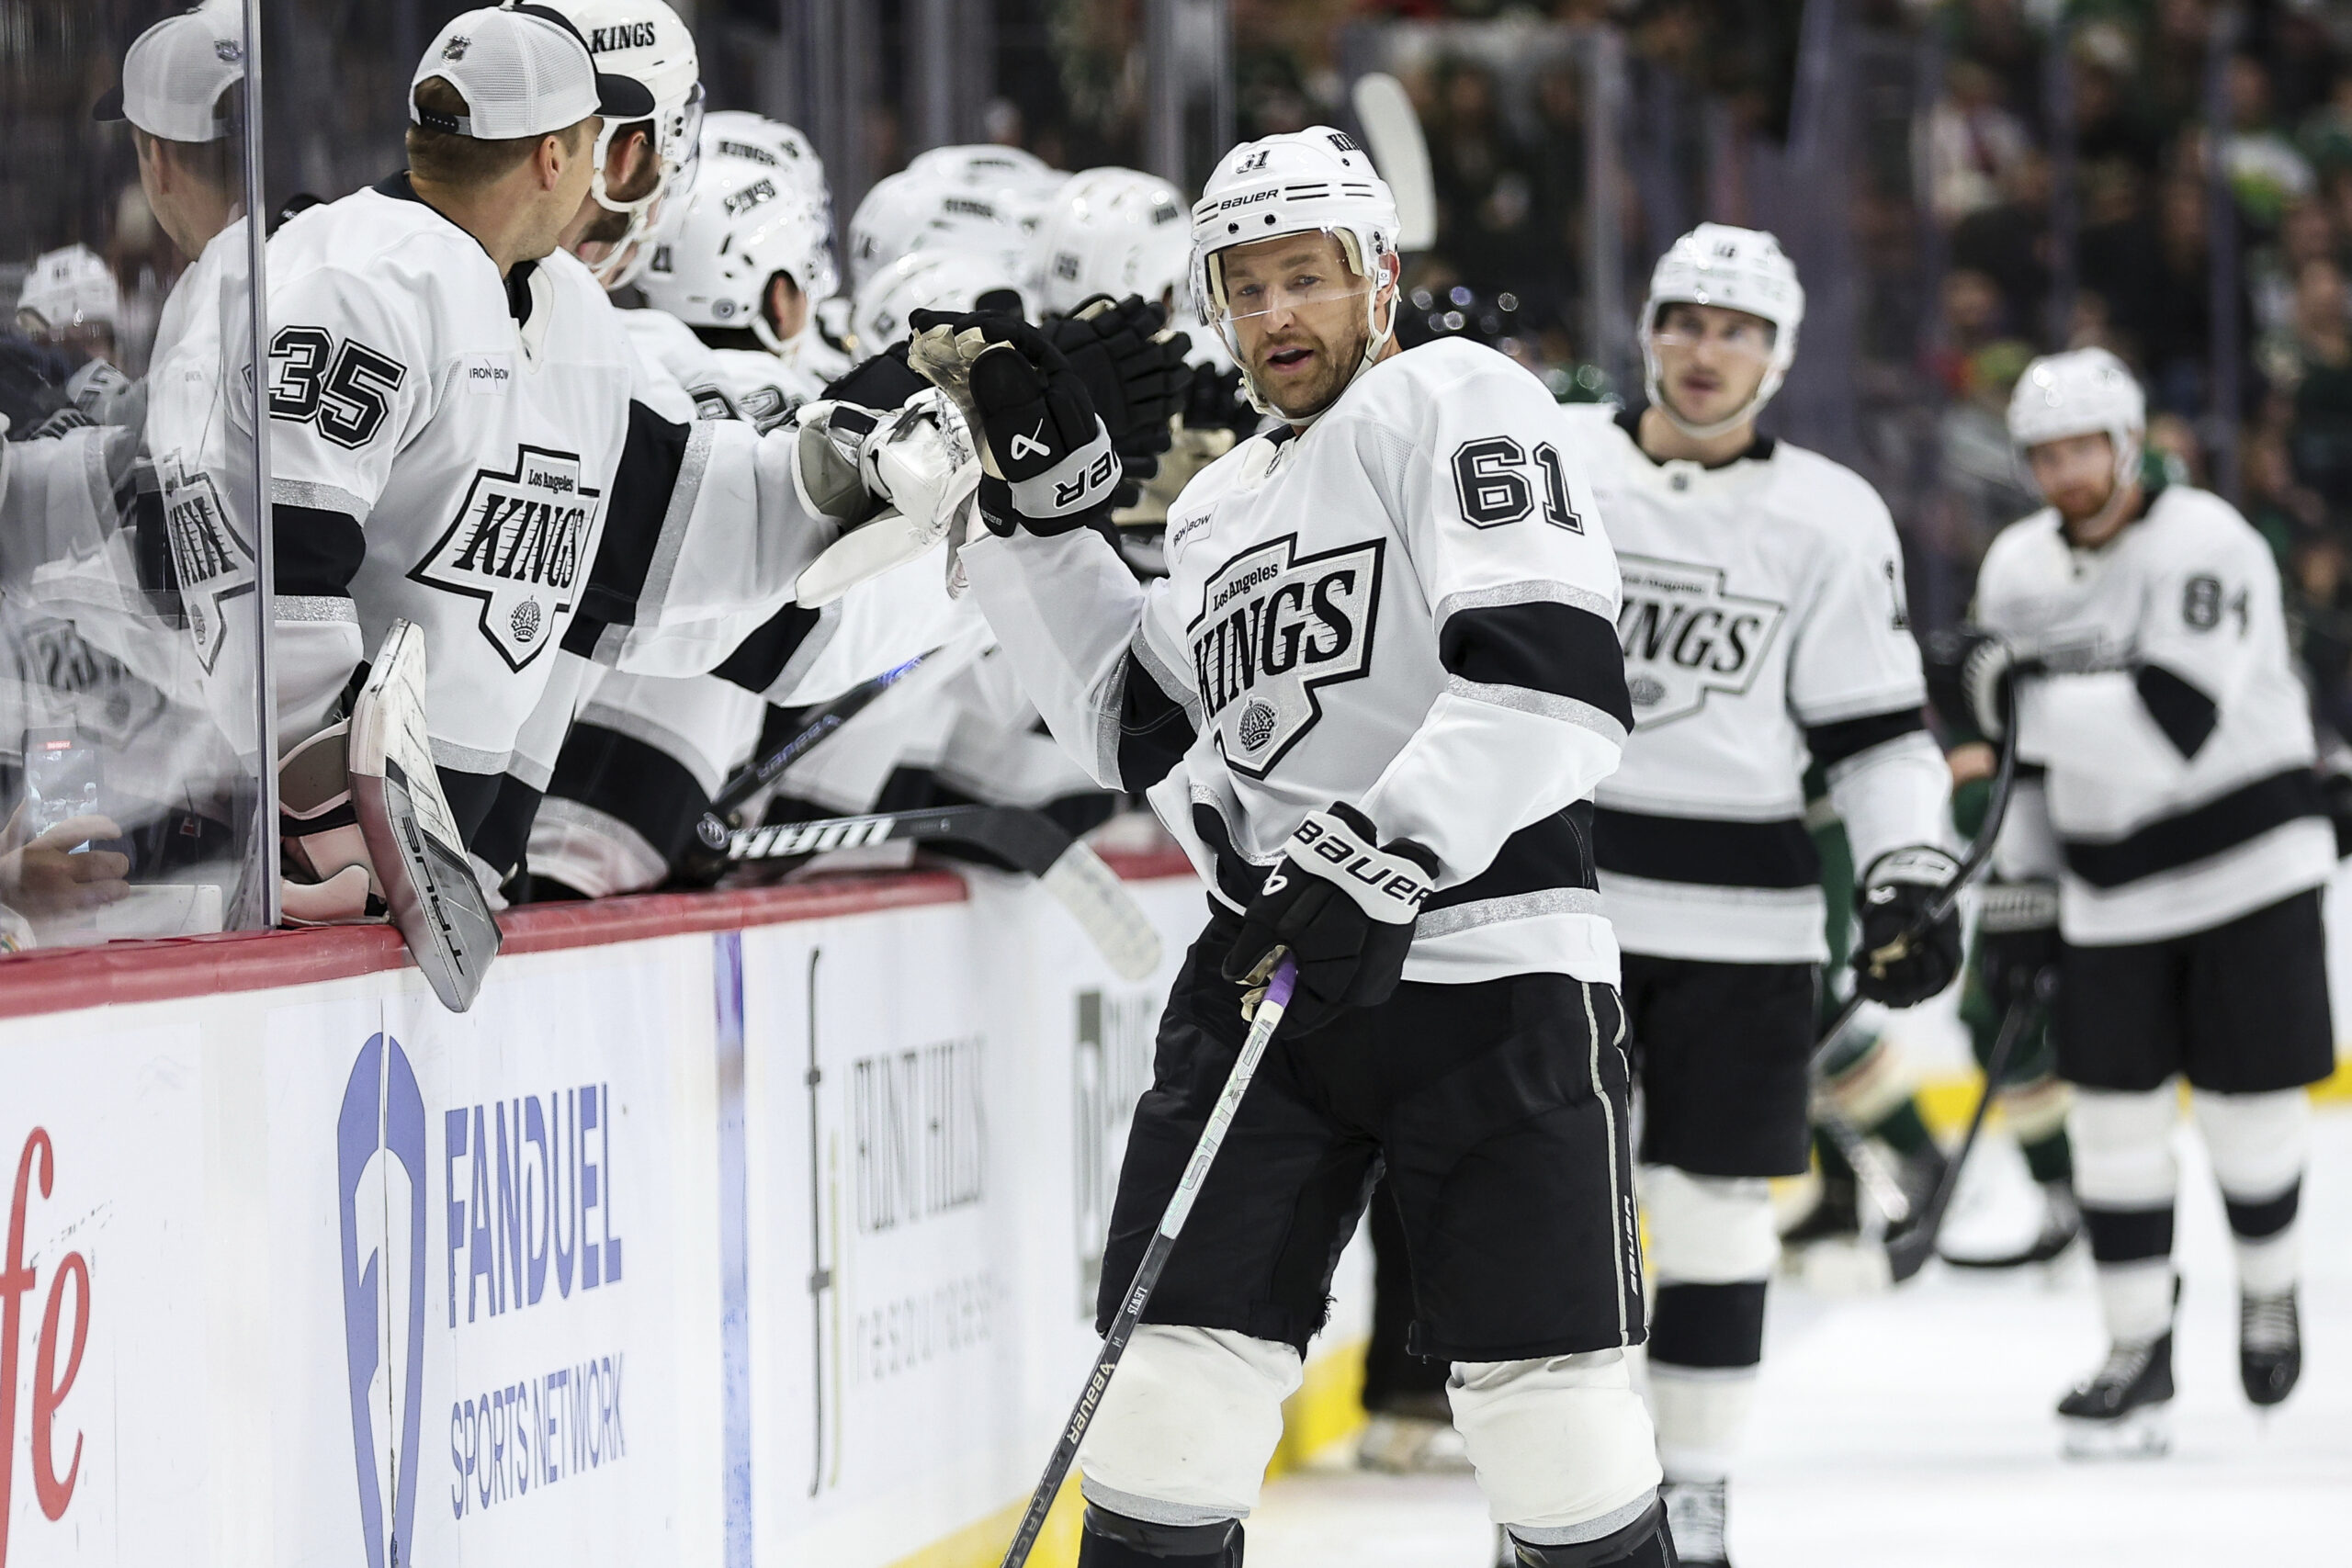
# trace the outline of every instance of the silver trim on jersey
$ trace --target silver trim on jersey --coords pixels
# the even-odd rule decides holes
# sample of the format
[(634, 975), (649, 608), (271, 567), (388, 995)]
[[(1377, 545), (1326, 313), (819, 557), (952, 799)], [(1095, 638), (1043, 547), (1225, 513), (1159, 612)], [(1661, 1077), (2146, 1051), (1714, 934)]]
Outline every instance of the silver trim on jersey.
[(334, 486), (287, 479), (274, 479), (269, 482), (272, 503), (340, 513), (360, 520), (373, 513), (374, 507), (355, 494)]
[(775, 681), (761, 694), (769, 701), (784, 706), (802, 705), (794, 698), (794, 692), (842, 628), (842, 601), (838, 600), (820, 608), (818, 621), (786, 660)]
[(1228, 1509), (1219, 1506), (1176, 1503), (1127, 1493), (1081, 1473), (1081, 1492), (1086, 1500), (1134, 1519), (1175, 1529), (1232, 1521), (1233, 1513)]
[(349, 597), (328, 595), (278, 595), (273, 601), (274, 619), (280, 623), (357, 623), (355, 603)]
[(512, 763), (514, 754), (512, 750), (492, 752), (469, 748), (437, 738), (430, 738), (430, 749), (435, 764), (455, 772), (477, 774), (492, 775), (504, 773)]
[(640, 713), (594, 700), (579, 711), (574, 724), (592, 724), (634, 740), (662, 753), (687, 769), (706, 795), (715, 794), (725, 779), (725, 764), (708, 757), (704, 748), (684, 734)]
[[(634, 828), (603, 811), (560, 796), (550, 796), (543, 801), (534, 822), (529, 860), (535, 871), (588, 893), (595, 890), (587, 884), (594, 880), (609, 889), (628, 890), (655, 886), (668, 873), (667, 862)], [(579, 875), (577, 868), (590, 870), (592, 876)]]
[(1447, 694), (1587, 728), (1623, 746), (1628, 732), (1611, 714), (1578, 700), (1520, 686), (1475, 682), (1456, 675), (1448, 675)]
[[(1129, 666), (1124, 659), (1113, 675), (1098, 713), (1094, 779), (1120, 780), (1119, 757), (1125, 688)], [(1139, 624), (1127, 650), (1166, 697), (1179, 705), (1197, 737), (1204, 722), (1200, 700), (1151, 647), (1147, 631), (1148, 622)]]
[(1509, 1528), (1512, 1536), (1531, 1546), (1546, 1547), (1578, 1545), (1605, 1538), (1639, 1521), (1657, 1503), (1657, 1495), (1654, 1490), (1607, 1514), (1571, 1525), (1553, 1527), (1532, 1526), (1514, 1523)]
[(666, 604), (709, 464), (716, 426), (715, 422), (696, 421), (691, 426), (657, 543), (650, 558), (634, 622), (641, 626), (660, 624), (660, 608)]
[(1556, 888), (1469, 902), (1419, 915), (1415, 925), (1416, 941), (1446, 936), (1502, 922), (1555, 915), (1599, 915), (1601, 911), (1601, 896), (1595, 891), (1578, 888)]
[(1505, 607), (1533, 603), (1555, 603), (1588, 611), (1614, 625), (1617, 610), (1607, 598), (1589, 590), (1556, 581), (1531, 580), (1488, 588), (1465, 591), (1442, 598), (1434, 608), (1433, 624), (1440, 632), (1452, 615), (1462, 611)]

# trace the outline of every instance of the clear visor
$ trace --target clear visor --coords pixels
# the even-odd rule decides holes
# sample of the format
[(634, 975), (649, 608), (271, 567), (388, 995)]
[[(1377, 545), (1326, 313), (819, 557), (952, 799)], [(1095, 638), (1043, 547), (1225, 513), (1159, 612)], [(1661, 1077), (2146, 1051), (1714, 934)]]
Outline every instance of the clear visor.
[(1341, 265), (1283, 270), (1246, 265), (1230, 273), (1220, 267), (1220, 286), (1211, 310), (1217, 322), (1238, 322), (1292, 313), (1306, 308), (1345, 299), (1365, 300), (1374, 289), (1372, 283)]
[(1754, 319), (1724, 324), (1693, 325), (1686, 318), (1668, 323), (1663, 320), (1650, 332), (1651, 342), (1662, 353), (1691, 353), (1702, 348), (1763, 364), (1770, 361), (1774, 345), (1774, 329), (1768, 323)]

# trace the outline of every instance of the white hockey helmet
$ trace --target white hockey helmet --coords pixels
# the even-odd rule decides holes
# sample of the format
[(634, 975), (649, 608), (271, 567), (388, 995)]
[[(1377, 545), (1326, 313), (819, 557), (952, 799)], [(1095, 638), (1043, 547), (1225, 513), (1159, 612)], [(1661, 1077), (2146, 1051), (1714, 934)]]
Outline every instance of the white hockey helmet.
[[(1771, 233), (1708, 221), (1677, 240), (1656, 265), (1639, 325), (1648, 401), (1685, 434), (1702, 440), (1724, 433), (1758, 415), (1781, 388), (1794, 357), (1804, 310), (1804, 295), (1793, 265)], [(1760, 317), (1774, 327), (1774, 339), (1765, 375), (1751, 400), (1733, 415), (1702, 426), (1683, 419), (1661, 395), (1659, 361), (1653, 336), (1663, 308), (1675, 302), (1714, 306)]]
[(703, 171), (695, 192), (674, 226), (667, 223), (639, 283), (649, 303), (694, 327), (751, 330), (769, 351), (783, 355), (796, 339), (778, 336), (764, 309), (771, 281), (778, 273), (788, 275), (812, 305), (800, 332), (814, 319), (813, 304), (834, 294), (839, 284), (829, 207), (816, 195), (795, 183), (785, 170), (767, 171), (751, 161), (711, 161)]
[(731, 161), (750, 164), (773, 175), (781, 175), (830, 197), (823, 163), (806, 136), (796, 128), (748, 110), (714, 111), (705, 117), (701, 152), (707, 166)]
[(1032, 185), (1058, 180), (1063, 176), (1036, 156), (1018, 147), (991, 143), (935, 147), (918, 155), (909, 164), (909, 172), (937, 176), (974, 187), (992, 189), (1010, 185)]
[(2138, 476), (2146, 422), (2145, 397), (2140, 383), (2120, 359), (2104, 348), (2089, 347), (2042, 356), (2030, 362), (2014, 388), (2006, 420), (2011, 440), (2021, 455), (2036, 445), (2094, 433), (2108, 434), (2113, 448), (2118, 495)]
[[(1317, 126), (1239, 144), (1220, 159), (1193, 209), (1191, 288), (1194, 315), (1216, 333), (1238, 362), (1243, 357), (1216, 258), (1222, 249), (1317, 230), (1339, 237), (1351, 270), (1371, 286), (1364, 295), (1369, 337), (1359, 371), (1374, 364), (1393, 333), (1396, 315), (1393, 303), (1384, 321), (1377, 307), (1381, 288), (1391, 279), (1387, 259), (1396, 255), (1399, 221), (1394, 193), (1353, 139), (1329, 127)], [(1259, 393), (1244, 365), (1244, 392), (1261, 412), (1274, 412)]]
[(1012, 271), (989, 255), (946, 250), (928, 250), (897, 257), (869, 275), (856, 290), (852, 321), (858, 358), (869, 358), (910, 336), (909, 316), (914, 310), (928, 309), (961, 313), (978, 309), (984, 296), (1001, 293), (1010, 297), (1008, 303), (1019, 300), (1019, 285)]
[(1065, 314), (1091, 295), (1139, 296), (1157, 303), (1165, 294), (1171, 309), (1184, 299), (1190, 266), (1191, 238), (1185, 205), (1178, 188), (1165, 180), (1131, 169), (1103, 166), (1069, 176), (1048, 203), (1039, 228), (1029, 243), (1028, 267), (1033, 309)]
[(854, 286), (860, 288), (885, 265), (922, 251), (946, 249), (981, 255), (1017, 276), (1025, 253), (1018, 215), (1001, 198), (936, 171), (909, 169), (878, 181), (860, 202), (849, 223), (849, 270)]
[(40, 254), (33, 263), (22, 287), (17, 307), (18, 325), (36, 335), (59, 334), (82, 327), (103, 327), (110, 331), (119, 327), (121, 303), (116, 278), (102, 258), (86, 246), (78, 243)]
[(647, 195), (626, 202), (612, 196), (605, 185), (605, 160), (616, 132), (635, 121), (605, 120), (594, 151), (593, 197), (605, 210), (629, 215), (629, 228), (594, 271), (608, 290), (636, 280), (650, 255), (649, 234), (665, 201), (683, 202), (690, 194), (700, 152), (704, 99), (694, 33), (664, 0), (540, 0), (570, 20), (586, 40), (598, 71), (639, 81), (654, 97), (651, 144), (659, 164), (656, 182)]

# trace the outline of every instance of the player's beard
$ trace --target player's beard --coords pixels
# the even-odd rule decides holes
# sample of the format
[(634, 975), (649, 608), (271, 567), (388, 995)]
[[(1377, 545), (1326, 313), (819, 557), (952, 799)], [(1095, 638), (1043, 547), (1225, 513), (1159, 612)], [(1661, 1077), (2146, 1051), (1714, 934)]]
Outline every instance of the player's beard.
[[(1321, 414), (1340, 397), (1362, 365), (1370, 342), (1371, 323), (1358, 313), (1338, 341), (1329, 341), (1301, 326), (1294, 326), (1278, 339), (1261, 343), (1251, 356), (1251, 375), (1262, 396), (1286, 419), (1304, 420)], [(1268, 373), (1272, 354), (1299, 346), (1311, 350), (1315, 356), (1315, 370), (1307, 379), (1276, 388)]]

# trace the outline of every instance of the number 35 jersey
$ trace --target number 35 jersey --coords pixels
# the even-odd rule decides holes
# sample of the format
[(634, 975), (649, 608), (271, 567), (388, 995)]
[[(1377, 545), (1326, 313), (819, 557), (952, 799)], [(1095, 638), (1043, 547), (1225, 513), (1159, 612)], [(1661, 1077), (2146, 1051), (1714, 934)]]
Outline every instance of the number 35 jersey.
[(2154, 941), (2204, 930), (2325, 882), (2335, 863), (2335, 834), (2323, 814), (2306, 696), (2292, 669), (2277, 569), (2267, 545), (2225, 501), (2205, 491), (2174, 485), (2098, 550), (2072, 549), (2049, 509), (2012, 525), (1995, 539), (1980, 571), (1976, 608), (1981, 623), (2050, 671), (2019, 683), (2019, 757), (2047, 776), (2019, 792), (1998, 846), (2003, 873), (2058, 879), (2063, 932), (2072, 943), (2103, 945)]
[(1618, 955), (1597, 896), (1590, 853), (1589, 792), (1615, 763), (1629, 716), (1615, 637), (1617, 570), (1590, 496), (1564, 447), (1561, 412), (1539, 381), (1492, 349), (1443, 341), (1396, 355), (1359, 375), (1310, 426), (1246, 440), (1196, 475), (1169, 512), (1166, 579), (1139, 587), (1112, 546), (1091, 531), (974, 540), (963, 566), (1001, 645), (1061, 745), (1105, 787), (1143, 790), (1225, 904), (1245, 908), (1306, 816), (1340, 800), (1360, 807), (1385, 838), (1412, 838), (1439, 857), (1438, 887), (1420, 912), (1405, 978), (1457, 983), (1536, 971), (1613, 983)]
[(1900, 547), (1885, 506), (1863, 479), (1817, 454), (1764, 437), (1738, 458), (1715, 468), (1649, 458), (1635, 443), (1636, 415), (1597, 406), (1566, 409), (1572, 455), (1589, 478), (1618, 552), (1623, 598), (1616, 621), (1635, 723), (1621, 766), (1597, 794), (1596, 846), (1605, 908), (1627, 953), (1748, 964), (1819, 962), (1826, 957), (1817, 855), (1804, 822), (1807, 759), (1823, 764), (1860, 869), (1893, 848), (1941, 842), (1947, 833), (1948, 773), (1924, 726), (1925, 692), (1918, 650), (1908, 628)]

